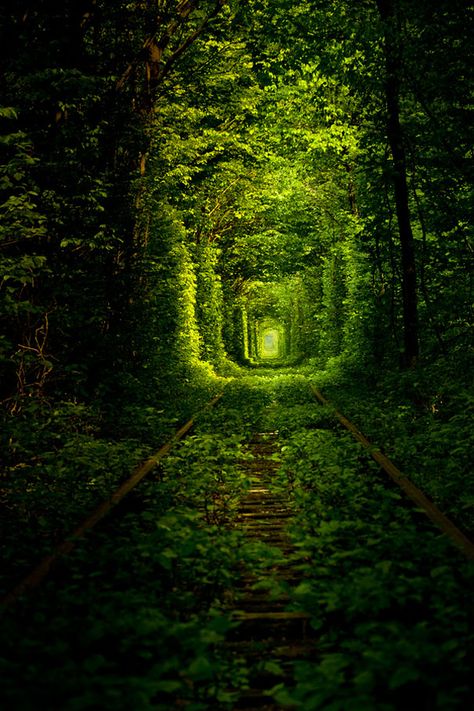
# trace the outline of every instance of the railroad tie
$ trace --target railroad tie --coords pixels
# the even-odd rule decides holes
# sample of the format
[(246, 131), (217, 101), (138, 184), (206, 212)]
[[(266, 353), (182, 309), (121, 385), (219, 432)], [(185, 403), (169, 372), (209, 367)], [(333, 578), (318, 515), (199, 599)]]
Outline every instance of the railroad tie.
[(243, 462), (242, 466), (250, 476), (251, 486), (239, 506), (236, 525), (242, 527), (250, 541), (270, 545), (275, 559), (258, 571), (244, 571), (230, 601), (234, 609), (233, 617), (239, 623), (226, 641), (225, 647), (232, 655), (245, 660), (249, 673), (249, 688), (240, 691), (233, 708), (248, 711), (276, 711), (282, 707), (277, 706), (269, 693), (270, 689), (281, 682), (292, 685), (292, 666), (294, 661), (308, 658), (314, 650), (308, 614), (302, 611), (290, 609), (290, 589), (301, 581), (301, 574), (298, 569), (298, 556), (287, 531), (287, 526), (292, 515), (290, 502), (286, 494), (273, 488), (272, 483), (279, 465), (272, 457), (278, 450), (278, 432), (255, 434), (248, 446), (253, 458), (250, 462)]

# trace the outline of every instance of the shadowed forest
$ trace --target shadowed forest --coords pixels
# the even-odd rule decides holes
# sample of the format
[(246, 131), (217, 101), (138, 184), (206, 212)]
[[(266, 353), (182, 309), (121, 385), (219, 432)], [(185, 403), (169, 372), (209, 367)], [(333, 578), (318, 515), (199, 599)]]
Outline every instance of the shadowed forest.
[[(468, 0), (68, 0), (7, 0), (0, 9), (0, 356), (1, 442), (0, 503), (1, 597), (0, 701), (7, 711), (155, 711), (220, 709), (328, 711), (463, 710), (474, 706), (474, 565), (381, 471), (336, 419), (334, 404), (468, 537), (474, 537), (474, 337), (474, 43), (474, 4)], [(194, 415), (192, 427), (147, 476), (96, 528), (80, 538), (35, 588), (8, 596), (28, 574)], [(278, 521), (272, 537), (264, 536), (265, 520), (246, 536), (242, 522), (256, 506)], [(241, 631), (271, 617), (302, 629)], [(309, 386), (320, 388), (331, 404), (318, 403)]]

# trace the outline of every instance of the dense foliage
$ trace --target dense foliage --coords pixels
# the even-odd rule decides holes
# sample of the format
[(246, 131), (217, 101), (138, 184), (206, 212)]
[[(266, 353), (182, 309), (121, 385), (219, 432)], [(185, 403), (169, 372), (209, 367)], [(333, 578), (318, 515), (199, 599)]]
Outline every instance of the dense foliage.
[[(225, 386), (237, 399), (226, 415), (228, 432), (217, 438), (221, 413), (171, 457), (140, 518), (116, 524), (121, 541), (131, 534), (122, 566), (132, 565), (141, 546), (171, 577), (153, 592), (153, 600), (167, 600), (160, 617), (141, 619), (149, 642), (159, 628), (173, 651), (190, 629), (189, 646), (173, 656), (175, 667), (188, 664), (184, 677), (164, 676), (147, 692), (130, 680), (128, 706), (148, 708), (154, 693), (179, 693), (205, 681), (199, 703), (226, 703), (226, 681), (233, 672), (207, 648), (210, 638), (223, 636), (228, 623), (212, 613), (207, 632), (199, 626), (218, 596), (216, 580), (208, 581), (202, 560), (171, 576), (176, 555), (219, 555), (192, 510), (204, 506), (208, 525), (223, 539), (216, 570), (230, 580), (235, 540), (224, 524), (244, 483), (231, 465), (264, 404), (274, 396), (273, 426), (289, 437), (286, 452), (312, 466), (285, 464), (286, 476), (300, 488), (302, 542), (321, 540), (321, 554), (334, 553), (337, 575), (345, 575), (344, 529), (361, 519), (373, 479), (361, 482), (353, 448), (314, 423), (308, 402), (287, 403), (253, 383), (244, 396), (232, 379), (257, 369), (296, 367), (322, 385), (332, 400), (397, 461), (401, 468), (467, 532), (474, 532), (474, 485), (471, 474), (473, 390), (473, 55), (474, 5), (466, 0), (362, 0), (229, 0), (65, 1), (59, 6), (50, 0), (10, 0), (0, 8), (0, 318), (1, 478), (2, 590), (6, 590), (182, 422)], [(395, 663), (385, 647), (364, 676), (355, 659), (370, 635), (386, 635), (377, 617), (369, 631), (360, 621), (356, 590), (353, 619), (340, 623), (352, 630), (342, 658), (333, 651), (340, 639), (327, 639), (327, 662), (320, 668), (321, 695), (305, 685), (312, 672), (301, 668), (295, 699), (309, 708), (325, 708), (342, 676), (352, 681), (336, 700), (344, 708), (346, 690), (356, 688), (362, 709), (376, 691), (384, 664)], [(359, 571), (373, 563), (380, 577), (372, 584), (382, 597), (396, 571), (361, 545)], [(344, 599), (315, 577), (322, 564), (316, 555), (302, 599), (331, 595), (335, 611)], [(365, 502), (349, 516), (330, 507), (326, 529), (311, 516), (339, 496)], [(105, 662), (89, 650), (72, 662), (99, 685)], [(398, 651), (404, 660), (393, 690), (432, 672), (406, 672), (411, 648)], [(118, 617), (116, 603), (98, 597), (88, 615)], [(195, 610), (189, 599), (194, 574), (209, 594)], [(130, 594), (141, 606), (152, 577), (146, 570)], [(384, 525), (406, 528), (407, 547), (413, 536), (404, 508)], [(168, 622), (177, 599), (183, 591), (184, 620)], [(213, 488), (222, 476), (231, 482), (224, 504)], [(44, 643), (49, 618), (40, 614), (35, 645)], [(74, 619), (75, 606), (67, 587), (60, 602)], [(442, 545), (427, 538), (428, 553), (438, 562)], [(126, 571), (122, 580), (105, 584), (108, 592), (128, 586)], [(85, 708), (95, 693), (89, 686), (75, 708)], [(461, 708), (466, 693), (460, 685), (451, 702)], [(151, 515), (163, 522), (159, 534), (149, 531)], [(417, 582), (409, 579), (400, 594), (413, 596)], [(104, 565), (114, 567), (104, 533)], [(436, 597), (437, 612), (429, 624), (439, 624), (443, 602)], [(428, 655), (437, 640), (422, 632)], [(340, 461), (345, 460), (335, 484), (329, 480)], [(32, 681), (44, 674), (42, 666), (30, 669)], [(64, 684), (62, 699), (78, 692)], [(129, 632), (137, 622), (133, 614), (124, 625)], [(198, 661), (188, 658), (196, 643)], [(121, 660), (110, 674), (121, 675)], [(86, 548), (77, 566), (88, 561)], [(67, 628), (66, 614), (56, 623)], [(428, 596), (425, 579), (419, 593)]]
[[(235, 518), (236, 506), (251, 484), (251, 473), (240, 466), (251, 457), (244, 445), (253, 431), (281, 431), (281, 468), (271, 484), (273, 492), (289, 491), (295, 511), (290, 530), (296, 548), (292, 554), (302, 578), (288, 589), (292, 609), (308, 611), (318, 650), (316, 659), (294, 664), (294, 684), (282, 679), (271, 691), (281, 707), (309, 709), (398, 709), (418, 701), (431, 709), (462, 709), (472, 702), (471, 672), (474, 643), (472, 632), (472, 563), (462, 560), (451, 542), (420, 517), (398, 492), (387, 486), (366, 452), (341, 429), (331, 411), (314, 403), (306, 377), (274, 373), (242, 378), (230, 383), (220, 404), (199, 416), (195, 431), (164, 460), (161, 468), (92, 539), (84, 541), (76, 552), (35, 595), (34, 605), (27, 599), (18, 603), (1, 622), (4, 639), (0, 660), (2, 696), (10, 708), (88, 709), (100, 703), (103, 709), (165, 710), (180, 705), (196, 711), (233, 708), (239, 691), (248, 685), (249, 672), (245, 659), (224, 644), (238, 623), (232, 617), (227, 602), (243, 571), (250, 570), (258, 583), (260, 570), (274, 566), (282, 558), (279, 549), (247, 538)], [(279, 592), (283, 582), (265, 577), (269, 595)], [(274, 665), (272, 675), (281, 678), (283, 671)]]
[(243, 323), (255, 330), (254, 283), (268, 283), (274, 301), (278, 281), (286, 292), (279, 310), (292, 358), (313, 358), (322, 364), (336, 355), (356, 360), (362, 368), (415, 363), (420, 347), (423, 361), (448, 357), (467, 358), (472, 336), (472, 158), (470, 148), (472, 73), (470, 34), (472, 11), (464, 2), (411, 3), (400, 0), (379, 0), (348, 9), (343, 2), (212, 3), (176, 2), (64, 5), (56, 11), (46, 2), (3, 9), (2, 153), (3, 394), (11, 413), (22, 409), (29, 398), (59, 397), (97, 403), (111, 398), (147, 398), (142, 384), (160, 370), (157, 386), (201, 359), (221, 368), (228, 352), (241, 361), (252, 356), (242, 341)]

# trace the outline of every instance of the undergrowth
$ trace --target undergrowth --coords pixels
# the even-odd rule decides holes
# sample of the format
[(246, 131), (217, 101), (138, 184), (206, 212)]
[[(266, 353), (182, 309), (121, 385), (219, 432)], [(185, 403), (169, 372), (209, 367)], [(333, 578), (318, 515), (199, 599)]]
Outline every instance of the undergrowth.
[(292, 525), (294, 543), (306, 562), (301, 567), (303, 579), (293, 592), (293, 603), (311, 614), (311, 623), (317, 637), (317, 659), (295, 664), (295, 685), (292, 689), (281, 685), (273, 690), (278, 703), (310, 711), (314, 709), (353, 710), (416, 708), (425, 709), (464, 709), (472, 704), (471, 668), (474, 661), (473, 598), (474, 566), (463, 558), (452, 543), (418, 513), (397, 488), (386, 481), (369, 455), (338, 423), (327, 407), (320, 407), (307, 393), (306, 404), (291, 405), (295, 389), (293, 384), (280, 398), (277, 419), (284, 423), (280, 483), (291, 490), (297, 513)]
[(242, 445), (258, 424), (269, 397), (262, 387), (249, 390), (248, 382), (231, 382), (220, 405), (198, 416), (193, 433), (175, 448), (159, 469), (117, 508), (114, 514), (77, 547), (76, 551), (32, 597), (21, 600), (4, 614), (2, 635), (4, 640), (0, 662), (1, 694), (6, 708), (25, 709), (47, 708), (64, 711), (95, 708), (167, 711), (180, 705), (192, 711), (210, 708), (232, 708), (235, 690), (247, 683), (244, 661), (224, 656), (219, 644), (234, 624), (225, 608), (225, 596), (242, 565), (259, 567), (275, 555), (263, 545), (248, 544), (232, 524), (237, 500), (246, 492), (249, 481), (237, 464), (249, 458)]
[(406, 475), (467, 533), (474, 537), (474, 479), (471, 475), (474, 440), (474, 389), (472, 379), (472, 354), (465, 353), (463, 369), (458, 360), (446, 358), (435, 363), (424, 363), (414, 370), (402, 372), (350, 372), (340, 364), (322, 373), (307, 371), (309, 376), (322, 387), (324, 393), (339, 410), (353, 421), (356, 425), (372, 442), (383, 450)]
[(225, 381), (203, 372), (191, 383), (175, 384), (173, 393), (162, 393), (162, 399), (147, 397), (127, 398), (119, 407), (116, 402), (114, 409), (83, 402), (24, 399), (15, 411), (2, 413), (0, 443), (2, 466), (0, 473), (0, 503), (2, 510), (0, 521), (0, 552), (3, 563), (0, 573), (0, 594), (5, 593), (41, 556), (49, 553), (52, 547), (70, 533), (91, 510), (110, 495), (138, 464), (160, 447), (181, 424), (202, 407), (213, 395), (221, 390)]
[[(93, 708), (142, 711), (232, 709), (238, 692), (249, 684), (245, 660), (227, 653), (222, 643), (235, 625), (226, 602), (243, 566), (254, 573), (274, 564), (278, 551), (262, 544), (247, 542), (234, 521), (238, 503), (248, 490), (249, 479), (241, 465), (250, 457), (244, 443), (257, 431), (279, 432), (281, 468), (275, 475), (273, 487), (290, 491), (296, 512), (291, 528), (302, 581), (291, 591), (291, 607), (308, 611), (316, 640), (316, 653), (310, 660), (294, 663), (294, 684), (279, 684), (272, 692), (280, 708), (365, 711), (416, 707), (422, 709), (465, 709), (473, 703), (469, 674), (474, 661), (472, 565), (383, 478), (369, 456), (340, 426), (330, 408), (316, 404), (304, 373), (261, 370), (228, 381), (220, 404), (198, 416), (194, 430), (73, 554), (35, 594), (6, 611), (2, 619), (1, 692), (5, 708), (80, 711)], [(61, 513), (56, 535), (65, 528), (71, 511), (76, 515), (86, 498), (75, 499), (72, 470), (83, 483), (85, 475), (98, 481), (91, 486), (93, 497), (102, 495), (142, 452), (137, 440), (107, 441), (80, 426), (64, 440), (58, 423), (59, 446), (51, 446), (51, 461), (44, 453), (35, 465), (33, 444), (24, 460), (25, 506), (31, 508), (34, 465), (50, 475), (53, 503), (47, 526)], [(359, 400), (343, 378), (332, 381), (326, 375), (323, 390), (351, 415)], [(379, 408), (369, 422), (369, 435), (386, 432)], [(22, 553), (33, 534), (26, 532), (17, 557), (25, 565), (30, 558)], [(59, 485), (59, 471), (52, 468), (64, 459), (64, 491)], [(41, 506), (48, 507), (48, 486), (37, 486), (44, 495)], [(15, 556), (8, 539), (5, 546), (13, 562)], [(391, 443), (401, 442), (399, 432)]]

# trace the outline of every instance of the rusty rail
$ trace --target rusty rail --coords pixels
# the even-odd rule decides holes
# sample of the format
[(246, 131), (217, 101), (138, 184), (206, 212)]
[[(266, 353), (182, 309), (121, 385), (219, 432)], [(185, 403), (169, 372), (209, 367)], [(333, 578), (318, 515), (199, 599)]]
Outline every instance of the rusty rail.
[(59, 558), (66, 556), (73, 550), (79, 540), (100, 521), (148, 474), (192, 428), (198, 415), (215, 405), (224, 393), (220, 393), (207, 403), (203, 409), (189, 420), (180, 428), (175, 433), (159, 450), (136, 469), (132, 475), (119, 486), (109, 499), (103, 502), (85, 519), (59, 544), (55, 547), (51, 554), (45, 557), (11, 590), (0, 600), (0, 604), (6, 607), (15, 602), (22, 596), (37, 587), (49, 573)]
[(417, 487), (376, 447), (358, 430), (356, 426), (336, 409), (322, 394), (314, 385), (310, 384), (311, 391), (321, 404), (331, 407), (339, 420), (368, 451), (372, 457), (398, 486), (402, 488), (408, 497), (423, 510), (430, 520), (434, 523), (461, 549), (467, 558), (474, 560), (474, 544), (446, 515), (442, 513), (428, 497)]

